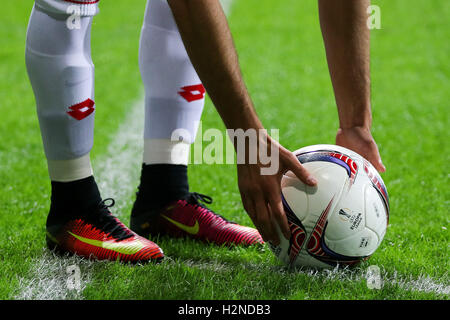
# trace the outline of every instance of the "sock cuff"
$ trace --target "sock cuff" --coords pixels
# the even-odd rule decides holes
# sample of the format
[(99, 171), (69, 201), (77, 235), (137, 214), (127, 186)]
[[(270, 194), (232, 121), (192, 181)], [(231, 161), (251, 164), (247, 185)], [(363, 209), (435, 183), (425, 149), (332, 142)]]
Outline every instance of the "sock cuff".
[(149, 165), (143, 164), (142, 167), (141, 178), (137, 200), (138, 204), (144, 204), (144, 207), (150, 207), (154, 206), (159, 207), (166, 204), (171, 201), (184, 198), (189, 194), (189, 189), (187, 173), (187, 166), (183, 165), (163, 164), (157, 164)]
[(93, 172), (90, 160), (90, 156), (89, 153), (81, 157), (75, 159), (63, 160), (47, 160), (50, 179), (55, 182), (69, 182), (83, 179), (93, 175)]
[(51, 203), (48, 223), (52, 224), (54, 222), (59, 219), (64, 219), (64, 217), (73, 217), (85, 214), (101, 201), (101, 195), (93, 175), (86, 178), (69, 182), (63, 182), (51, 181)]
[(82, 17), (90, 16), (94, 16), (99, 13), (99, 9), (98, 4), (100, 0), (35, 0), (35, 7), (47, 13), (51, 13), (65, 16), (76, 15)]
[(144, 139), (144, 148), (143, 163), (148, 165), (151, 164), (163, 164), (182, 165), (187, 166), (189, 162), (190, 150), (190, 143), (182, 141), (174, 141), (167, 139)]

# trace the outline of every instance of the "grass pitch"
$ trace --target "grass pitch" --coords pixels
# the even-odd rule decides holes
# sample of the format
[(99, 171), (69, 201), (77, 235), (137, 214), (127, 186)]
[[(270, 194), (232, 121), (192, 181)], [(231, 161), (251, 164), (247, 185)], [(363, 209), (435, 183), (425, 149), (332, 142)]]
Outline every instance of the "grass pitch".
[[(132, 266), (117, 263), (93, 262), (77, 258), (57, 258), (45, 249), (45, 221), (49, 206), (50, 188), (34, 104), (34, 98), (26, 75), (24, 55), (26, 29), (32, 1), (5, 1), (0, 17), (0, 137), (0, 299), (340, 299), (448, 299), (450, 291), (449, 266), (449, 143), (449, 82), (450, 68), (448, 62), (450, 23), (444, 17), (450, 16), (450, 3), (445, 0), (426, 1), (386, 0), (373, 1), (381, 10), (381, 29), (372, 31), (373, 132), (388, 170), (383, 176), (390, 195), (391, 205), (390, 225), (382, 245), (369, 261), (352, 271), (288, 271), (277, 262), (268, 248), (219, 248), (187, 240), (157, 239), (168, 259), (158, 265)], [(318, 21), (316, 1), (235, 0), (230, 18), (230, 23), (247, 84), (265, 127), (280, 129), (280, 142), (291, 150), (317, 143), (333, 143), (338, 121)], [(92, 50), (96, 69), (96, 116), (95, 145), (92, 152), (94, 168), (104, 197), (115, 196), (119, 202), (114, 212), (127, 224), (139, 173), (142, 122), (129, 114), (138, 115), (142, 89), (138, 67), (138, 40), (146, 0), (135, 0), (126, 2), (105, 1), (101, 5), (101, 14), (94, 18)], [(238, 223), (252, 225), (242, 207), (237, 187), (235, 166), (229, 165), (191, 165), (189, 169), (191, 190), (212, 195), (215, 200), (211, 208)], [(224, 128), (209, 99), (202, 118), (204, 128)], [(369, 289), (365, 275), (369, 265), (378, 265), (383, 282), (381, 289)], [(66, 267), (76, 264), (81, 272), (81, 290), (68, 290)], [(121, 155), (128, 161), (107, 162), (110, 157)], [(118, 141), (118, 130), (126, 130), (126, 139)]]

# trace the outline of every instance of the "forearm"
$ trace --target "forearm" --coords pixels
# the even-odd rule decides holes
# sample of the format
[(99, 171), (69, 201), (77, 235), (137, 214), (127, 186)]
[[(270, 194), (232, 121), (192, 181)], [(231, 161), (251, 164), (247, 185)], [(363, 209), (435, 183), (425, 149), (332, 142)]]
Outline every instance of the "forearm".
[(326, 52), (328, 64), (336, 100), (341, 128), (361, 127), (370, 128), (371, 124), (370, 93), (370, 32), (366, 24), (367, 16), (366, 12), (371, 0), (319, 0), (319, 11), (320, 21)]
[(225, 15), (218, 0), (168, 0), (170, 6), (190, 59), (209, 95), (227, 128), (234, 129), (262, 128), (255, 111), (242, 77), (235, 48)]

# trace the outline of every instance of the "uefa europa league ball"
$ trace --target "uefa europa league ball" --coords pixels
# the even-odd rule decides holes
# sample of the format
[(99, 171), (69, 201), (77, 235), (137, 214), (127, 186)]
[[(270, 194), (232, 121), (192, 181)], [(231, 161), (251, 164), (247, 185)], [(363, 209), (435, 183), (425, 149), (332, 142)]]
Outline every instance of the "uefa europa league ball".
[(283, 205), (291, 231), (291, 239), (286, 239), (279, 231), (280, 243), (277, 247), (269, 243), (270, 248), (279, 259), (287, 265), (295, 267), (333, 268), (337, 266), (346, 266), (355, 265), (369, 258), (381, 244), (386, 231), (389, 218), (389, 202), (387, 190), (382, 179), (375, 168), (365, 158), (350, 150), (336, 145), (314, 145), (299, 149), (294, 153), (303, 166), (316, 178), (319, 183), (314, 188), (304, 184), (290, 171), (283, 176), (281, 184)]

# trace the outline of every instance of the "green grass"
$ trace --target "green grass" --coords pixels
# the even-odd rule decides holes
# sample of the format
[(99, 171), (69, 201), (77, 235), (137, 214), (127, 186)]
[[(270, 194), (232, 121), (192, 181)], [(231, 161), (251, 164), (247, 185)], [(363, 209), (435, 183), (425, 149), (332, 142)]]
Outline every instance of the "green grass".
[[(407, 285), (430, 276), (433, 284), (449, 289), (449, 172), (449, 96), (448, 92), (450, 69), (448, 62), (450, 27), (445, 17), (450, 16), (450, 3), (445, 0), (425, 1), (372, 1), (381, 7), (382, 29), (372, 31), (373, 132), (388, 170), (383, 176), (389, 191), (391, 203), (390, 225), (383, 244), (370, 260), (354, 271), (311, 272), (287, 270), (276, 261), (268, 248), (219, 248), (186, 240), (159, 239), (158, 243), (169, 258), (159, 265), (134, 266), (54, 257), (44, 249), (45, 218), (48, 211), (50, 189), (31, 87), (28, 82), (24, 62), (24, 42), (31, 1), (5, 2), (0, 17), (0, 110), (1, 114), (0, 137), (0, 299), (23, 297), (24, 286), (40, 276), (52, 277), (64, 285), (65, 266), (76, 263), (80, 266), (85, 288), (81, 293), (58, 297), (90, 299), (449, 299), (449, 294), (421, 291)], [(245, 78), (261, 119), (267, 128), (280, 128), (280, 142), (293, 151), (302, 146), (319, 143), (333, 143), (338, 121), (319, 28), (316, 1), (236, 0), (230, 22)], [(132, 0), (124, 4), (114, 1), (101, 3), (101, 14), (94, 19), (92, 51), (96, 69), (96, 114), (95, 145), (92, 153), (94, 164), (106, 154), (107, 148), (130, 107), (141, 94), (142, 88), (137, 64), (138, 41), (145, 0)], [(237, 188), (235, 167), (231, 165), (190, 165), (190, 189), (214, 196), (213, 209), (239, 223), (252, 225), (243, 210)], [(381, 267), (384, 284), (381, 290), (368, 290), (364, 276), (367, 268), (371, 264)], [(225, 128), (208, 100), (202, 119), (204, 128)], [(125, 200), (125, 210), (116, 213), (127, 223), (132, 200)], [(50, 267), (46, 270), (35, 268), (43, 261)]]

